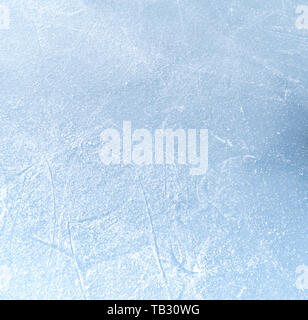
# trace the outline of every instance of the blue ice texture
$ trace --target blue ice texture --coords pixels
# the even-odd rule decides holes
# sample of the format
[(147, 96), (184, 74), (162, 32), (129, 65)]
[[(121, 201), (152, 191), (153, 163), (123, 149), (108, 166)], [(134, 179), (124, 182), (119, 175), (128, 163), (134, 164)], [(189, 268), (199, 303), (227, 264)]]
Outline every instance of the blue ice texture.
[[(308, 179), (308, 0), (302, 0), (66, 0), (0, 0), (0, 299), (308, 299)], [(145, 128), (149, 131), (160, 128), (209, 129), (209, 164), (206, 174), (192, 177), (186, 165), (104, 165), (98, 156), (101, 146), (100, 133), (107, 128), (121, 128), (123, 121), (131, 121), (133, 128)]]

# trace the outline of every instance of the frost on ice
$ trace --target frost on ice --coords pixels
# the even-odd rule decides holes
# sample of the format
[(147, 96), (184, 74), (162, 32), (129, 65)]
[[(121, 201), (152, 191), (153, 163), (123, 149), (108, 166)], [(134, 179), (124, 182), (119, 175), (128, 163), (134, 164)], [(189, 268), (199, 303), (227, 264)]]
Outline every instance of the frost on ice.
[[(307, 244), (307, 199), (308, 45), (304, 1), (261, 1), (133, 0), (128, 1), (68, 0), (0, 0), (1, 8), (9, 8), (9, 28), (0, 28), (0, 298), (165, 299), (208, 299), (307, 298), (307, 290), (297, 289), (298, 266), (308, 265)], [(191, 176), (185, 166), (167, 165), (122, 165), (106, 166), (100, 161), (101, 133), (107, 128), (119, 129), (124, 120), (130, 120), (136, 128), (208, 129), (209, 161), (206, 175)], [(3, 9), (0, 15), (0, 25), (5, 27)]]

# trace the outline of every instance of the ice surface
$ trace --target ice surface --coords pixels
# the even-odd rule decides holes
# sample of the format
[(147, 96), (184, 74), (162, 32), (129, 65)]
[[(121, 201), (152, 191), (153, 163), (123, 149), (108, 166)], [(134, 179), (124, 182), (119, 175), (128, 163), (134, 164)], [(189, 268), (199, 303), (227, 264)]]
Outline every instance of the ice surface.
[[(307, 178), (308, 114), (308, 28), (305, 21), (296, 22), (299, 16), (295, 8), (305, 4), (303, 0), (228, 0), (131, 0), (127, 1), (71, 0), (1, 0), (0, 4), (9, 8), (10, 18), (9, 28), (0, 29), (0, 297), (26, 299), (168, 299), (259, 298), (308, 299), (308, 291), (296, 288), (296, 267), (308, 264)], [(123, 120), (130, 120), (135, 128), (209, 128), (209, 169), (206, 176), (190, 176), (186, 166), (104, 166), (99, 159), (100, 133), (107, 127), (121, 127)]]

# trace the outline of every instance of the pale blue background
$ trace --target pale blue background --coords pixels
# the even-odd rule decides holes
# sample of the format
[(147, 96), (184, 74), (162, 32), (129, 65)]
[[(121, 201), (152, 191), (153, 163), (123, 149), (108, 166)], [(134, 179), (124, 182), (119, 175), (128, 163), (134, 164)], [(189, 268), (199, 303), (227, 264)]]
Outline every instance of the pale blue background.
[[(61, 299), (252, 299), (306, 299), (308, 291), (300, 291), (295, 287), (297, 265), (308, 265), (307, 177), (308, 115), (308, 30), (298, 30), (295, 25), (298, 16), (295, 12), (298, 5), (308, 5), (308, 1), (270, 0), (266, 1), (240, 0), (219, 1), (209, 0), (0, 0), (10, 8), (11, 18), (10, 30), (0, 30), (0, 188), (2, 192), (0, 203), (0, 298)], [(99, 135), (106, 127), (120, 128), (123, 120), (131, 120), (134, 128), (157, 129), (165, 123), (171, 128), (209, 128), (209, 171), (205, 177), (191, 177), (187, 167), (136, 167), (132, 166), (104, 167), (98, 156), (100, 145)]]

